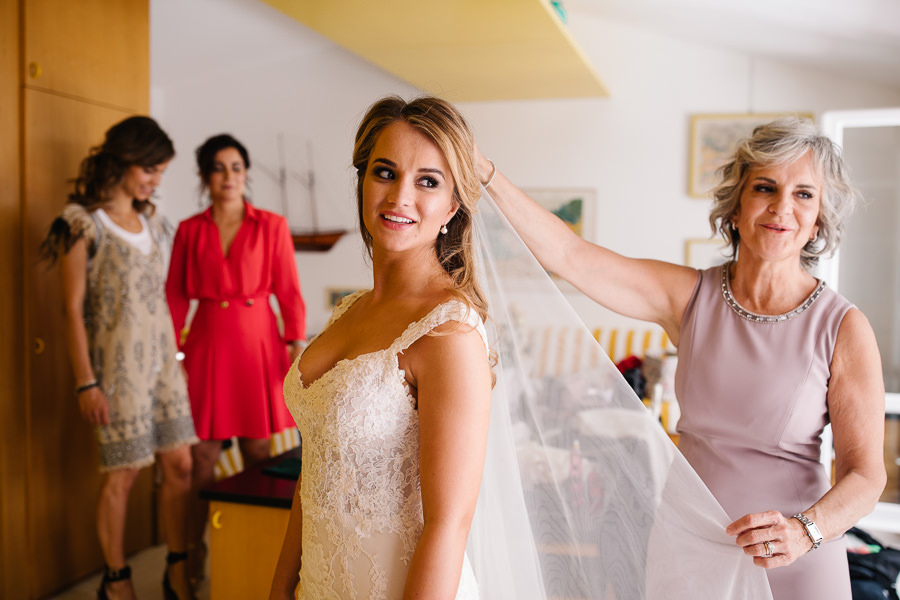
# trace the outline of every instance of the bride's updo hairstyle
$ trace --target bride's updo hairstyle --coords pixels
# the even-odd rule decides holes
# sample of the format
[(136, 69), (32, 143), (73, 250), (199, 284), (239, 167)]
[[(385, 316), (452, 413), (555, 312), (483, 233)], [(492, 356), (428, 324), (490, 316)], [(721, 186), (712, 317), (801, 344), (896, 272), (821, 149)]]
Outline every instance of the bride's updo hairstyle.
[(456, 108), (440, 98), (424, 96), (408, 102), (397, 96), (387, 96), (372, 105), (361, 122), (356, 135), (353, 156), (353, 164), (357, 172), (357, 201), (361, 234), (370, 258), (372, 257), (372, 237), (366, 228), (363, 217), (363, 185), (371, 154), (379, 136), (384, 129), (395, 122), (403, 121), (424, 135), (440, 149), (449, 165), (454, 184), (453, 196), (459, 206), (455, 215), (446, 225), (447, 233), (437, 236), (435, 249), (438, 260), (453, 282), (453, 289), (462, 295), (469, 305), (475, 308), (484, 320), (487, 316), (487, 305), (476, 279), (474, 260), (473, 231), (473, 214), (477, 202), (481, 195), (481, 185), (476, 173), (474, 161), (474, 139), (466, 121)]

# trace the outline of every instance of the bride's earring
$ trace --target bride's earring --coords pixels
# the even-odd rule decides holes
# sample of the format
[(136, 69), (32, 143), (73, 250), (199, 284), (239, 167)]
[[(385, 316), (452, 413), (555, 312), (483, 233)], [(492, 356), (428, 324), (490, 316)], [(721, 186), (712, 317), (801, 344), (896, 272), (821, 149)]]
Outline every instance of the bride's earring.
[(440, 233), (444, 235), (448, 233), (448, 230), (445, 223), (444, 225), (442, 225), (440, 229)]

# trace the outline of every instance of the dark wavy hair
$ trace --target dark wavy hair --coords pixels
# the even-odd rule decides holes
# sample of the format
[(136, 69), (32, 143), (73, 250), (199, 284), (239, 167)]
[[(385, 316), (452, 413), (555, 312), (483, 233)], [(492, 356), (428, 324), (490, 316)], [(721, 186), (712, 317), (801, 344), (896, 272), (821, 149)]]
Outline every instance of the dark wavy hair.
[(236, 149), (243, 159), (245, 170), (249, 170), (251, 164), (248, 152), (244, 145), (230, 134), (224, 133), (210, 137), (200, 146), (195, 151), (198, 173), (201, 179), (201, 192), (205, 189), (211, 175), (214, 171), (215, 165), (215, 157), (220, 151), (228, 148), (232, 148)]
[[(79, 203), (90, 210), (107, 200), (109, 188), (119, 182), (127, 170), (132, 166), (151, 167), (167, 162), (175, 156), (174, 144), (153, 118), (145, 116), (132, 116), (114, 125), (106, 132), (104, 141), (101, 145), (91, 148), (89, 154), (81, 163), (78, 177), (74, 181), (74, 190), (69, 196), (69, 202)], [(134, 199), (134, 209), (146, 214), (152, 214), (156, 208), (150, 200), (140, 200)]]
[[(132, 116), (117, 123), (106, 131), (103, 143), (90, 149), (87, 157), (81, 161), (78, 177), (73, 180), (74, 190), (68, 197), (68, 202), (82, 205), (90, 212), (108, 200), (110, 189), (121, 180), (127, 170), (133, 166), (152, 167), (168, 162), (175, 156), (174, 144), (154, 119), (146, 116)], [(50, 231), (41, 245), (40, 257), (53, 263), (57, 259), (60, 243), (67, 254), (78, 237), (71, 235), (64, 220), (57, 218), (51, 225)], [(133, 199), (133, 207), (140, 213), (151, 215), (155, 212), (155, 206), (150, 199), (145, 200)]]

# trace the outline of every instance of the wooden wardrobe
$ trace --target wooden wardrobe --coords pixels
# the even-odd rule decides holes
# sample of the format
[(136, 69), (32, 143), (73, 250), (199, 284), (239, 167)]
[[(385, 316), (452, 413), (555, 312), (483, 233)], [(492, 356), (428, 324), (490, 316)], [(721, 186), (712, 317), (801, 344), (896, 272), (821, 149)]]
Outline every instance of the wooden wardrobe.
[[(39, 246), (53, 217), (62, 209), (80, 161), (110, 125), (132, 114), (147, 114), (149, 107), (149, 0), (0, 0), (0, 262), (0, 474), (0, 598), (43, 598), (102, 568), (103, 561), (96, 535), (95, 514), (102, 480), (97, 468), (97, 451), (90, 428), (82, 421), (73, 392), (74, 383), (66, 350), (58, 269), (37, 262)], [(126, 549), (134, 551), (156, 543), (155, 493), (152, 468), (143, 471), (130, 499)]]

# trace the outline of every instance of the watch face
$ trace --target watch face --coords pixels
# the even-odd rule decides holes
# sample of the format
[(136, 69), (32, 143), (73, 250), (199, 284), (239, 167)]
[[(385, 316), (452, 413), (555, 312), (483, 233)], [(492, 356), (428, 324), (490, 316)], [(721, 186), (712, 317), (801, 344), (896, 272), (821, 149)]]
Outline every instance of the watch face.
[(820, 531), (815, 523), (800, 512), (792, 517), (798, 519), (804, 527), (808, 536), (813, 544), (812, 549), (816, 549), (824, 539)]

